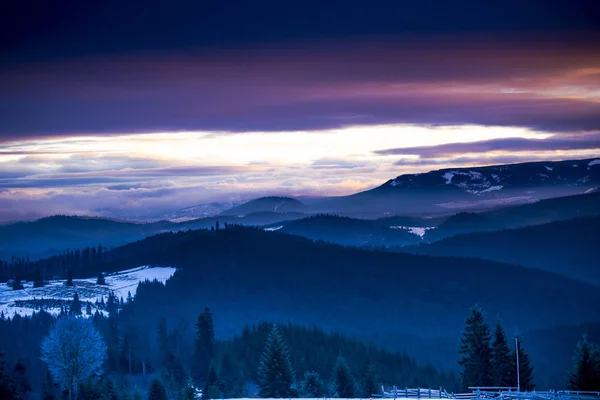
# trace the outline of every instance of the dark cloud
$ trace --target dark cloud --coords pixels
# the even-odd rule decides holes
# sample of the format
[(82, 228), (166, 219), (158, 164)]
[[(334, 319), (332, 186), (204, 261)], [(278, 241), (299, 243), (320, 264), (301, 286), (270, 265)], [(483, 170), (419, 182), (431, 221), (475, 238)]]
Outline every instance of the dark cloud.
[(487, 2), (476, 0), (460, 0), (449, 2), (430, 0), (373, 0), (368, 3), (357, 0), (302, 1), (286, 2), (267, 0), (247, 1), (243, 0), (215, 1), (174, 0), (167, 3), (161, 0), (146, 0), (141, 7), (138, 1), (114, 0), (95, 2), (64, 0), (59, 2), (36, 2), (34, 8), (29, 2), (11, 1), (4, 5), (0, 17), (0, 47), (8, 61), (51, 59), (59, 57), (144, 51), (202, 48), (209, 53), (225, 46), (241, 48), (253, 44), (283, 46), (282, 42), (316, 40), (332, 37), (351, 37), (391, 35), (406, 37), (422, 35), (464, 33), (474, 35), (485, 33), (530, 32), (566, 32), (574, 30), (598, 30), (597, 17), (600, 13), (600, 5), (595, 0), (543, 0)]
[[(430, 159), (457, 156), (467, 153), (484, 153), (496, 151), (519, 152), (553, 151), (558, 150), (600, 150), (600, 133), (590, 133), (588, 134), (573, 135), (564, 137), (556, 136), (544, 139), (506, 138), (472, 142), (462, 143), (452, 143), (434, 146), (409, 147), (405, 148), (385, 149), (374, 152), (380, 155), (418, 155), (423, 162), (430, 162)], [(467, 158), (460, 158), (461, 162), (466, 162)], [(509, 156), (519, 158), (519, 155)], [(506, 156), (502, 156), (504, 161)]]
[(408, 41), (389, 40), (327, 41), (316, 45), (226, 52), (221, 54), (187, 53), (96, 57), (33, 64), (0, 70), (0, 114), (2, 118), (0, 141), (39, 136), (100, 134), (197, 130), (225, 132), (312, 130), (358, 125), (401, 123), (428, 124), (470, 124), (520, 126), (557, 132), (600, 129), (600, 47), (583, 41), (572, 45), (560, 40), (523, 39), (521, 44), (507, 39), (488, 42), (484, 40)]

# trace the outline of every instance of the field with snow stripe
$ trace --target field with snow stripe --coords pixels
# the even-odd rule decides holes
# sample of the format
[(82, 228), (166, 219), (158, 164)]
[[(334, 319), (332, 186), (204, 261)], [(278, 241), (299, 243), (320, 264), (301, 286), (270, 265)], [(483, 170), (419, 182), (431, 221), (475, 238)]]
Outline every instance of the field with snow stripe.
[(139, 282), (146, 280), (157, 280), (163, 283), (173, 275), (175, 268), (167, 267), (157, 267), (153, 268), (146, 266), (145, 266), (106, 275), (106, 285), (96, 285), (96, 278), (73, 280), (74, 286), (69, 287), (65, 285), (65, 280), (50, 281), (49, 285), (39, 288), (33, 288), (33, 282), (25, 282), (23, 290), (14, 290), (6, 284), (0, 284), (0, 311), (7, 317), (12, 317), (17, 313), (23, 316), (30, 315), (41, 308), (52, 314), (58, 314), (62, 305), (68, 304), (73, 298), (74, 294), (78, 293), (81, 301), (91, 303), (93, 313), (96, 309), (95, 302), (104, 299), (105, 302), (111, 292), (118, 298), (126, 299), (129, 292), (134, 296)]

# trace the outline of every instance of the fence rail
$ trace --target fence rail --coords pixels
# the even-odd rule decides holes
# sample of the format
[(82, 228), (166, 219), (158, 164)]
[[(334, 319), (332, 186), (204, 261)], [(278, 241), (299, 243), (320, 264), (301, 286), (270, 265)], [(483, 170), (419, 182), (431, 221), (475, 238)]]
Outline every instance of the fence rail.
[(434, 399), (471, 400), (509, 400), (600, 400), (600, 392), (582, 391), (568, 391), (564, 390), (558, 391), (536, 391), (526, 392), (518, 391), (516, 387), (470, 387), (471, 393), (449, 393), (441, 387), (437, 389), (425, 388), (407, 388), (401, 389), (394, 386), (390, 390), (386, 390), (382, 385), (382, 394), (373, 394), (373, 397), (399, 399), (403, 398)]

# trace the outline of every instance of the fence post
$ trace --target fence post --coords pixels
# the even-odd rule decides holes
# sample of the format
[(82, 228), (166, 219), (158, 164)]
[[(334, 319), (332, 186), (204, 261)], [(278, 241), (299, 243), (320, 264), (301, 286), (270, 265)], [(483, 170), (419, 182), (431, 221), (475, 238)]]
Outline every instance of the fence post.
[(417, 390), (417, 396), (420, 400), (421, 396), (420, 391), (420, 387), (418, 387)]
[(442, 388), (440, 385), (439, 390), (439, 398), (442, 398)]
[(408, 389), (405, 385), (405, 397), (408, 398)]
[(430, 387), (428, 391), (429, 397), (431, 400), (431, 389)]
[(480, 398), (480, 389), (478, 386), (477, 391), (477, 399), (479, 400)]

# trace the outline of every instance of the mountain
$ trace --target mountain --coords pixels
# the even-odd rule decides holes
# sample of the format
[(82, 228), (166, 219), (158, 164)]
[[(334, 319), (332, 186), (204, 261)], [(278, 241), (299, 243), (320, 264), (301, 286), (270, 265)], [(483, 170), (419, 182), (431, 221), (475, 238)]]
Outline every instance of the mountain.
[(421, 239), (418, 236), (401, 229), (394, 229), (387, 227), (378, 225), (371, 221), (331, 215), (317, 215), (289, 222), (279, 229), (281, 232), (303, 236), (315, 240), (320, 240), (344, 245), (359, 246), (371, 246), (376, 247), (401, 246), (419, 243)]
[(348, 196), (325, 199), (312, 205), (313, 212), (335, 212), (351, 215), (368, 213), (374, 217), (392, 214), (447, 213), (453, 210), (480, 209), (531, 202), (540, 199), (580, 194), (593, 190), (600, 186), (600, 159), (588, 159), (551, 162), (536, 162), (478, 167), (442, 169), (425, 173), (401, 175), (374, 189)]
[(434, 229), (426, 230), (425, 241), (434, 241), (459, 234), (508, 229), (536, 225), (579, 217), (600, 215), (600, 192), (592, 192), (592, 193), (541, 200), (533, 203), (515, 206), (504, 207), (485, 212), (475, 213), (462, 212), (448, 218)]
[(173, 228), (174, 224), (165, 221), (145, 224), (120, 221), (107, 219), (69, 216), (52, 216), (29, 222), (23, 222), (0, 226), (0, 259), (10, 259), (13, 255), (18, 256), (41, 257), (63, 252), (68, 249), (73, 249), (101, 245), (110, 247), (141, 239), (148, 236)]
[(259, 226), (302, 218), (305, 214), (291, 213), (259, 212), (261, 213), (251, 213), (243, 217), (233, 216), (224, 216), (201, 218), (178, 223), (163, 221), (145, 223), (129, 222), (109, 219), (74, 216), (56, 216), (43, 218), (35, 221), (10, 224), (0, 226), (0, 260), (10, 260), (13, 256), (34, 258), (51, 256), (65, 251), (101, 245), (105, 247), (115, 247), (153, 235), (163, 232), (196, 229), (209, 229), (215, 226), (218, 221), (222, 226), (226, 223), (244, 225)]
[(600, 285), (600, 268), (598, 268), (598, 248), (600, 244), (600, 216), (595, 216), (554, 222), (546, 224), (507, 230), (466, 234), (449, 237), (439, 241), (412, 247), (405, 247), (398, 250), (428, 255), (468, 257), (479, 258), (520, 265), (560, 274), (576, 279)]
[[(112, 250), (94, 270), (113, 271), (140, 265), (172, 266), (179, 269), (165, 287), (165, 291), (149, 294), (148, 302), (153, 305), (146, 311), (152, 315), (190, 316), (197, 313), (199, 305), (208, 305), (217, 312), (227, 316), (221, 323), (222, 334), (241, 329), (242, 324), (263, 319), (321, 326), (327, 329), (338, 329), (365, 338), (380, 333), (409, 333), (427, 336), (443, 334), (458, 338), (466, 312), (477, 302), (492, 315), (501, 317), (508, 329), (531, 329), (551, 326), (560, 323), (582, 323), (600, 321), (600, 310), (595, 306), (600, 300), (600, 293), (596, 286), (543, 271), (483, 260), (434, 257), (378, 251), (369, 251), (312, 241), (301, 237), (249, 228), (230, 228), (217, 231), (195, 231), (161, 234)], [(507, 288), (512, 295), (507, 296), (506, 291), (493, 289), (486, 282), (493, 283), (493, 288)], [(239, 307), (239, 300), (244, 298), (244, 307)]]
[(238, 206), (225, 211), (222, 215), (244, 216), (251, 213), (264, 212), (275, 212), (279, 213), (300, 212), (304, 212), (306, 207), (303, 203), (295, 199), (287, 197), (282, 197), (273, 196), (269, 197), (263, 197), (249, 201)]

